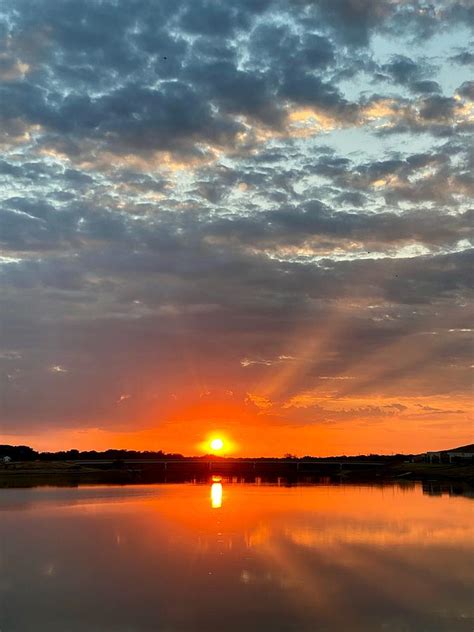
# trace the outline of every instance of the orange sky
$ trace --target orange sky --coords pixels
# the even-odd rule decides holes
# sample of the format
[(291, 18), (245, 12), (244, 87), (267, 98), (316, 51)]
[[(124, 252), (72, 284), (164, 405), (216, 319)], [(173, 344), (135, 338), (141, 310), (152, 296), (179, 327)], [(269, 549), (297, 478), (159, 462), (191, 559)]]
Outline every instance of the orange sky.
[[(176, 410), (167, 422), (147, 425), (142, 417), (143, 429), (134, 430), (109, 431), (94, 427), (33, 434), (27, 437), (19, 436), (4, 437), (11, 443), (27, 443), (39, 450), (57, 450), (75, 448), (85, 450), (115, 448), (177, 452), (187, 455), (200, 454), (209, 450), (206, 441), (213, 437), (222, 437), (225, 442), (224, 453), (230, 456), (281, 456), (288, 452), (301, 456), (307, 455), (322, 456), (334, 454), (386, 453), (402, 452), (414, 453), (443, 448), (455, 447), (472, 441), (472, 423), (462, 418), (456, 411), (461, 402), (452, 402), (447, 398), (415, 398), (402, 400), (406, 410), (391, 409), (391, 400), (349, 398), (342, 401), (328, 399), (325, 410), (333, 410), (335, 419), (319, 424), (296, 418), (300, 413), (313, 415), (310, 396), (286, 408), (272, 404), (259, 409), (249, 398), (242, 402), (234, 402), (234, 397), (215, 401), (211, 393), (184, 407)], [(380, 418), (358, 419), (354, 417), (358, 414), (362, 417), (364, 412), (345, 413), (351, 406), (353, 411), (366, 410), (372, 415), (371, 407), (388, 413), (382, 413)], [(444, 411), (441, 421), (439, 412), (428, 412), (420, 421), (419, 406)], [(462, 405), (469, 406), (470, 401), (462, 401)]]
[[(27, 444), (41, 451), (72, 449), (101, 450), (112, 448), (165, 451), (193, 455), (208, 452), (208, 438), (218, 436), (225, 440), (225, 454), (236, 456), (281, 456), (287, 453), (318, 456), (370, 453), (414, 453), (463, 445), (473, 441), (472, 400), (469, 393), (457, 388), (455, 367), (446, 367), (433, 360), (446, 343), (437, 336), (410, 335), (360, 354), (344, 357), (342, 369), (327, 375), (325, 366), (339, 345), (338, 338), (347, 336), (351, 329), (350, 309), (342, 307), (320, 326), (289, 334), (276, 353), (245, 357), (235, 364), (225, 354), (207, 355), (182, 343), (165, 390), (157, 393), (157, 375), (146, 366), (135, 370), (127, 384), (115, 383), (108, 377), (99, 395), (95, 384), (91, 384), (91, 399), (94, 406), (104, 406), (101, 415), (73, 407), (66, 418), (51, 424), (36, 419), (28, 433), (6, 432), (0, 439), (2, 443)], [(48, 388), (55, 384), (60, 397), (62, 384), (76, 389), (74, 372), (54, 366), (48, 375)]]

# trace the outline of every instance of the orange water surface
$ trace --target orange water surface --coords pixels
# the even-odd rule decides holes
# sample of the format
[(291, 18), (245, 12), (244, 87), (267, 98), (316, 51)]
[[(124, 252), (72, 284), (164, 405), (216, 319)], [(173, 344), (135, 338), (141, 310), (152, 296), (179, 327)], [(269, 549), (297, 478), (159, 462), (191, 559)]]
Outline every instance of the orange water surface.
[(290, 631), (295, 632), (470, 632), (474, 629), (474, 502), (469, 493), (450, 488), (423, 487), (419, 484), (370, 486), (324, 485), (295, 486), (233, 483), (215, 478), (207, 484), (180, 484), (122, 487), (0, 489), (0, 629), (4, 632), (156, 632)]

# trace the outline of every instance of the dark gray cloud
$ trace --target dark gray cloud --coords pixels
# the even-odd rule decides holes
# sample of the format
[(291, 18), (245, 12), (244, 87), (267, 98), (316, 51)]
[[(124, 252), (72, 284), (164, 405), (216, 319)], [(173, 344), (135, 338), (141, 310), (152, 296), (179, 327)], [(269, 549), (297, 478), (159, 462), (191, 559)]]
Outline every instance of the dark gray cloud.
[(459, 64), (468, 66), (470, 65), (474, 65), (474, 54), (468, 50), (464, 50), (451, 57), (450, 60), (455, 62)]
[(389, 73), (394, 80), (402, 84), (410, 84), (412, 81), (420, 79), (424, 73), (423, 69), (415, 62), (411, 59), (403, 55), (397, 55), (392, 57), (391, 61), (387, 64), (383, 65), (382, 68), (385, 72)]
[(458, 92), (459, 95), (468, 99), (472, 101), (474, 101), (474, 81), (466, 81), (459, 87)]
[(410, 58), (403, 55), (396, 55), (391, 58), (390, 62), (382, 65), (380, 69), (380, 73), (376, 74), (376, 78), (378, 78), (397, 83), (405, 87), (411, 92), (415, 94), (436, 93), (441, 92), (441, 87), (438, 82), (428, 78), (434, 75), (434, 66), (423, 60), (417, 62)]

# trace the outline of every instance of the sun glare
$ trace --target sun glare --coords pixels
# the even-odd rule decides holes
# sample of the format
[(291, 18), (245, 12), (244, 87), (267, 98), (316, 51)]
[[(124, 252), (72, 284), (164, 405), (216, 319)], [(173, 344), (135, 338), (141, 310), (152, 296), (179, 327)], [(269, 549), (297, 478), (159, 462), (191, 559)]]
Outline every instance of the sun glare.
[(196, 445), (200, 452), (208, 455), (223, 456), (227, 456), (235, 452), (238, 448), (237, 444), (234, 441), (224, 430), (216, 429), (205, 436), (202, 441)]
[(211, 449), (214, 451), (221, 451), (224, 447), (224, 443), (222, 439), (220, 438), (215, 438), (211, 440), (210, 445)]

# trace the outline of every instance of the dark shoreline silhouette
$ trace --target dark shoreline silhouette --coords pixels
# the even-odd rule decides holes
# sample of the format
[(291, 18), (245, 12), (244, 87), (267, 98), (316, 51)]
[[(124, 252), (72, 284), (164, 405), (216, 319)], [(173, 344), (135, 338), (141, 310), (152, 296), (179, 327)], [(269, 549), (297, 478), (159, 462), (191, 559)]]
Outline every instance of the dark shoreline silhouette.
[(166, 482), (204, 481), (215, 475), (252, 481), (258, 478), (272, 483), (282, 478), (290, 483), (326, 479), (335, 482), (432, 481), (446, 481), (474, 487), (474, 462), (462, 460), (451, 462), (428, 463), (423, 455), (368, 455), (321, 457), (306, 456), (298, 458), (292, 455), (279, 458), (262, 457), (258, 458), (234, 458), (211, 455), (188, 457), (178, 454), (167, 454), (161, 451), (106, 450), (102, 452), (73, 450), (50, 453), (40, 453), (27, 446), (0, 446), (0, 487), (48, 485), (111, 484), (140, 484)]
[[(278, 461), (283, 462), (293, 461), (302, 463), (310, 461), (375, 461), (385, 463), (393, 463), (409, 461), (414, 462), (424, 458), (425, 454), (412, 454), (398, 453), (389, 455), (376, 453), (353, 455), (337, 455), (324, 457), (311, 455), (300, 457), (288, 453), (281, 457), (227, 457), (214, 454), (195, 456), (185, 456), (179, 453), (167, 453), (160, 450), (149, 450), (141, 451), (125, 449), (108, 449), (104, 451), (89, 450), (83, 451), (72, 449), (65, 451), (47, 452), (38, 452), (29, 446), (23, 445), (16, 446), (10, 445), (0, 445), (0, 459), (7, 457), (14, 461), (73, 461), (140, 460), (193, 461), (198, 462), (211, 460), (225, 462), (274, 462)], [(463, 446), (439, 451), (440, 454), (457, 452), (464, 453), (469, 452), (474, 453), (474, 443)]]

